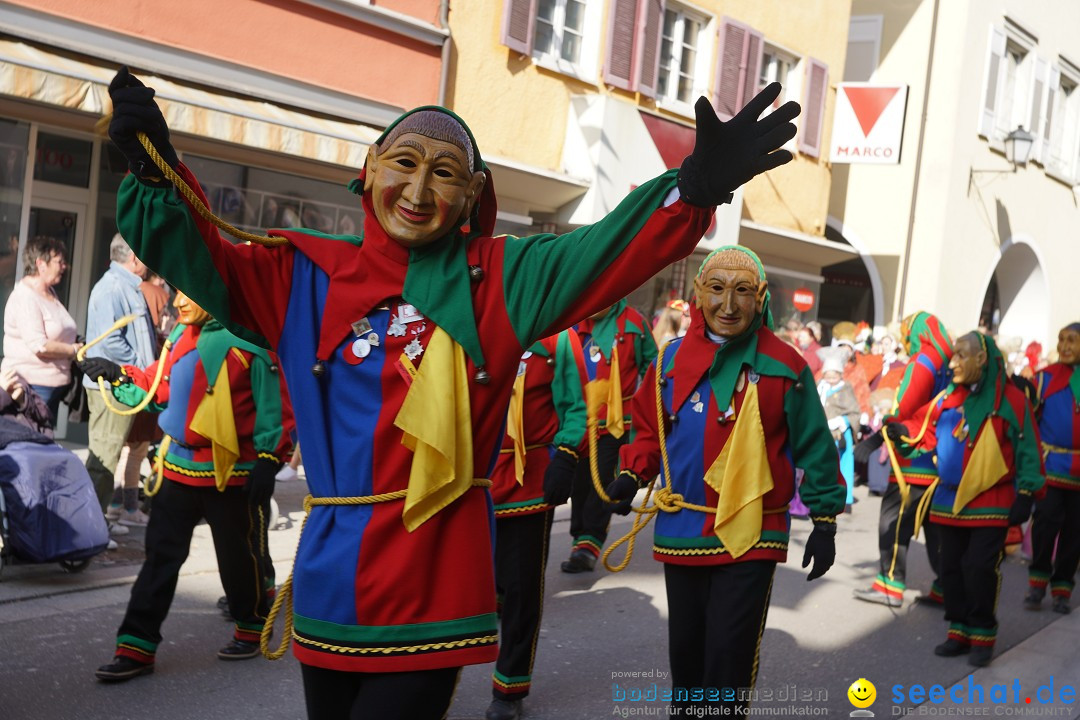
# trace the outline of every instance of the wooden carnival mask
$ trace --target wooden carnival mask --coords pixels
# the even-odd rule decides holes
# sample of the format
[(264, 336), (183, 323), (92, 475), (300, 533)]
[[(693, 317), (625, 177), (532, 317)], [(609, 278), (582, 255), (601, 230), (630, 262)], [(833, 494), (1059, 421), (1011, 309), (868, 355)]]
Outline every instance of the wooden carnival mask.
[(482, 170), (473, 167), (472, 142), (460, 124), (450, 115), (433, 110), (414, 113), (401, 121), (378, 146), (369, 147), (363, 191), (370, 192), (375, 215), (381, 226), (391, 239), (408, 248), (424, 246), (441, 238), (464, 222), (470, 215), (478, 200), (486, 178)]
[(953, 383), (960, 385), (972, 385), (978, 383), (982, 376), (988, 361), (988, 353), (977, 333), (970, 333), (963, 336), (956, 341), (954, 354), (948, 365), (953, 374)]
[(719, 252), (709, 258), (695, 279), (695, 292), (697, 304), (701, 308), (706, 324), (711, 332), (723, 338), (734, 338), (744, 333), (750, 326), (757, 314), (763, 312), (768, 286), (753, 258), (740, 250), (728, 249)]
[(1068, 365), (1077, 365), (1080, 361), (1080, 323), (1074, 323), (1062, 329), (1059, 333), (1057, 347), (1058, 358), (1059, 362)]
[(206, 323), (211, 317), (209, 313), (181, 291), (177, 291), (176, 297), (173, 302), (173, 306), (177, 309), (179, 316), (178, 320), (181, 324), (200, 327)]

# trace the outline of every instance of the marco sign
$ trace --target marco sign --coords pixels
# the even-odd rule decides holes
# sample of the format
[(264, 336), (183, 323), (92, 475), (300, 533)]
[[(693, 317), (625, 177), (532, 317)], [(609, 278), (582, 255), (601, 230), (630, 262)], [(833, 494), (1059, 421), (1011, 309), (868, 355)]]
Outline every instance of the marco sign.
[(832, 163), (853, 164), (895, 164), (899, 163), (903, 133), (908, 87), (904, 85), (888, 85), (864, 83), (842, 83), (838, 85), (837, 99), (831, 143), (830, 159)]

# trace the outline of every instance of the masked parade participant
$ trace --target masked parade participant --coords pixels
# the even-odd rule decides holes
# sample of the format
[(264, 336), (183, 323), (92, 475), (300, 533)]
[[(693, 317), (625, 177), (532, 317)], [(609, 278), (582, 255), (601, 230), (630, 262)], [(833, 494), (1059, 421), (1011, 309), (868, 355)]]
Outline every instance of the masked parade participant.
[[(846, 486), (839, 469), (836, 447), (810, 371), (799, 352), (773, 334), (767, 278), (757, 255), (740, 246), (724, 246), (705, 257), (695, 280), (696, 301), (687, 335), (667, 343), (632, 402), (637, 438), (620, 452), (621, 472), (607, 488), (608, 496), (625, 502), (659, 472), (661, 476), (653, 550), (655, 559), (663, 563), (668, 600), (669, 648), (676, 716), (687, 716), (693, 702), (679, 695), (697, 688), (753, 688), (776, 564), (786, 560), (789, 537), (789, 504), (795, 492), (795, 467), (805, 470), (800, 492), (814, 522), (801, 565), (813, 564), (808, 581), (822, 576), (834, 563), (836, 517), (845, 507)], [(705, 699), (704, 705), (748, 705), (747, 696)]]
[(537, 342), (522, 356), (513, 388), (502, 447), (491, 476), (496, 528), (495, 557), (495, 582), (499, 597), (501, 631), (499, 654), (493, 675), (493, 699), (485, 720), (512, 720), (520, 715), (522, 701), (529, 693), (543, 606), (544, 580), (554, 508), (567, 501), (584, 441), (586, 413), (583, 389), (585, 370), (580, 340), (572, 328)]
[(614, 506), (601, 498), (596, 488), (598, 483), (602, 487), (613, 475), (618, 462), (619, 449), (628, 441), (632, 419), (629, 410), (630, 402), (646, 369), (656, 356), (656, 345), (645, 319), (623, 299), (578, 324), (588, 375), (586, 392), (589, 422), (596, 429), (590, 431), (588, 453), (594, 457), (598, 476), (594, 483), (592, 459), (579, 463), (572, 494), (570, 532), (573, 542), (569, 558), (561, 564), (561, 571), (569, 573), (592, 571), (605, 542)]
[(1080, 558), (1080, 373), (1076, 369), (1080, 359), (1080, 323), (1072, 323), (1059, 332), (1057, 349), (1059, 361), (1037, 373), (1035, 379), (1038, 402), (1036, 410), (1046, 467), (1046, 496), (1037, 500), (1031, 527), (1033, 553), (1029, 568), (1029, 590), (1023, 602), (1028, 609), (1040, 609), (1048, 584), (1051, 589), (1053, 611), (1066, 614), (1070, 612), (1070, 602)]
[[(697, 145), (682, 167), (641, 185), (601, 221), (561, 236), (491, 237), (496, 214), (495, 189), (472, 134), (458, 117), (443, 108), (425, 107), (405, 113), (371, 146), (362, 176), (349, 185), (365, 207), (363, 236), (331, 236), (307, 230), (274, 230), (275, 246), (230, 243), (202, 213), (206, 201), (192, 173), (178, 161), (152, 92), (124, 69), (109, 86), (114, 108), (109, 135), (127, 157), (132, 172), (118, 190), (118, 225), (146, 262), (230, 327), (277, 350), (294, 405), (311, 496), (293, 570), (274, 603), (285, 614), (285, 636), (301, 666), (310, 718), (440, 719), (448, 710), (461, 666), (497, 660), (497, 632), (490, 472), (499, 449), (509, 400), (522, 354), (535, 343), (612, 304), (671, 262), (691, 253), (716, 209), (740, 183), (792, 159), (780, 146), (793, 135), (797, 104), (787, 104), (760, 121), (755, 118), (779, 95), (774, 83), (728, 123), (721, 123), (704, 97), (698, 102)], [(139, 131), (160, 151), (161, 164), (146, 152)], [(172, 190), (178, 180), (191, 192)]]
[[(930, 592), (922, 598), (935, 603), (942, 603), (939, 561), (939, 534), (936, 525), (924, 522), (939, 472), (931, 455), (909, 458), (893, 455), (889, 483), (881, 502), (879, 520), (879, 572), (870, 588), (854, 590), (857, 599), (901, 608), (906, 587), (907, 555), (911, 540), (922, 528), (930, 566), (934, 576)], [(883, 422), (904, 421), (946, 389), (952, 378), (949, 364), (953, 355), (953, 344), (948, 332), (937, 317), (925, 312), (917, 312), (902, 321), (901, 338), (910, 359), (896, 393), (893, 410)], [(876, 433), (855, 447), (855, 467), (865, 467), (872, 454), (880, 449), (884, 440), (882, 433)]]
[(194, 528), (204, 518), (211, 528), (221, 579), (235, 623), (233, 639), (217, 653), (221, 660), (245, 660), (259, 655), (259, 639), (270, 607), (268, 589), (274, 585), (265, 550), (269, 503), (275, 486), (275, 475), (291, 448), (292, 418), (275, 358), (267, 351), (233, 335), (192, 300), (179, 292), (174, 302), (180, 321), (169, 336), (162, 359), (148, 367), (120, 366), (104, 358), (87, 358), (80, 364), (87, 377), (105, 379), (113, 397), (128, 406), (146, 405), (159, 415), (159, 424), (165, 436), (155, 461), (156, 483), (146, 492), (154, 497), (145, 539), (146, 558), (133, 587), (127, 610), (118, 632), (115, 658), (95, 672), (98, 679), (108, 682), (124, 681), (154, 671), (156, 651), (162, 640), (161, 627), (170, 609), (183, 563), (187, 558)]
[(969, 654), (969, 665), (980, 667), (990, 664), (997, 631), (996, 607), (1001, 579), (1000, 569), (1008, 526), (1022, 523), (1031, 515), (1033, 496), (1045, 483), (1038, 434), (1030, 406), (1022, 393), (1008, 380), (1002, 356), (993, 339), (974, 331), (957, 339), (950, 365), (953, 380), (946, 390), (903, 423), (892, 420), (885, 428), (888, 438), (904, 454), (933, 453), (940, 479), (931, 499), (929, 521), (938, 526), (940, 541), (940, 579), (944, 594), (945, 618), (950, 624), (946, 641), (934, 648), (935, 654), (948, 657)]

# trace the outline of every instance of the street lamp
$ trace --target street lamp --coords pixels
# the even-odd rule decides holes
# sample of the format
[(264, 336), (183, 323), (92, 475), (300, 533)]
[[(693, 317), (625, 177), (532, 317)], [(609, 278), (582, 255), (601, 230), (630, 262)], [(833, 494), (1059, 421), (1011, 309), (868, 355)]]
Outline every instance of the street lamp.
[(1004, 146), (1006, 158), (1013, 166), (1013, 172), (1016, 172), (1017, 168), (1026, 167), (1034, 143), (1035, 137), (1021, 125), (1007, 135), (1004, 141)]
[[(1007, 135), (1004, 140), (1004, 149), (1007, 161), (1012, 165), (1012, 173), (1016, 173), (1018, 169), (1027, 165), (1036, 138), (1021, 125)], [(969, 177), (968, 194), (974, 185), (974, 175), (979, 174), (1005, 174), (1011, 171), (1004, 170), (976, 169), (972, 168), (969, 171)]]

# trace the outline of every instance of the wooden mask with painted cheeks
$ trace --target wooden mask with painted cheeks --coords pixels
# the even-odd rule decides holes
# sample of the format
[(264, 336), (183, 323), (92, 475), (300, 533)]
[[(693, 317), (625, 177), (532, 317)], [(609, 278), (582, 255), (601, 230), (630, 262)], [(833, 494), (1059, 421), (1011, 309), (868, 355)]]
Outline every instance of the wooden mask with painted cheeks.
[(435, 110), (423, 110), (407, 116), (391, 130), (382, 142), (369, 148), (364, 181), (364, 193), (370, 192), (372, 205), (378, 222), (390, 238), (407, 248), (424, 246), (441, 238), (468, 219), (480, 197), (486, 178), (483, 170), (473, 167), (473, 146), (468, 134), (452, 116)]
[(1074, 366), (1080, 363), (1080, 323), (1072, 323), (1062, 329), (1059, 333), (1057, 346), (1058, 360), (1063, 364)]
[(695, 292), (697, 305), (701, 308), (707, 326), (712, 333), (727, 339), (735, 338), (746, 332), (758, 314), (763, 312), (768, 288), (767, 281), (762, 279), (758, 265), (751, 256), (737, 249), (724, 249), (708, 258), (695, 279)]
[(210, 314), (206, 311), (193, 300), (180, 291), (178, 291), (172, 305), (177, 309), (179, 316), (178, 321), (182, 324), (192, 326), (201, 327), (211, 318)]
[(955, 352), (948, 365), (953, 375), (952, 381), (957, 385), (972, 385), (978, 383), (982, 377), (988, 361), (988, 353), (977, 333), (970, 333), (958, 339), (955, 344)]

